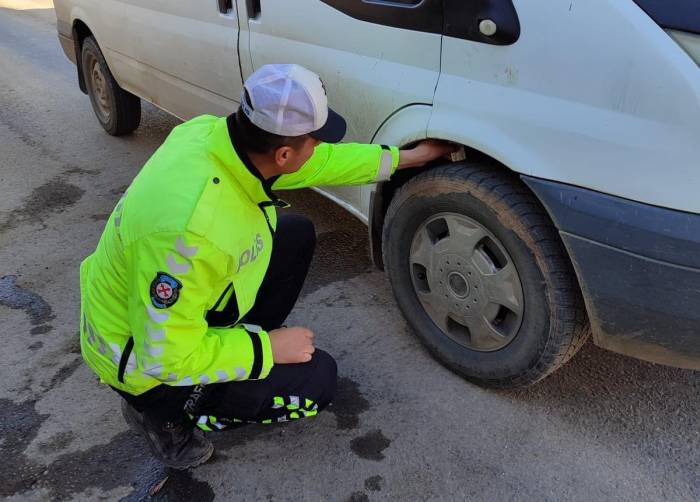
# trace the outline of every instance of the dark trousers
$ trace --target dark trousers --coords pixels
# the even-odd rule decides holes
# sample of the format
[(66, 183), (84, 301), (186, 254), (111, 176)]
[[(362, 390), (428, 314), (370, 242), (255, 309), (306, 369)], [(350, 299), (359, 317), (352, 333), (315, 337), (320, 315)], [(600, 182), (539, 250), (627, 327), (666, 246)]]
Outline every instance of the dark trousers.
[[(327, 353), (317, 349), (310, 362), (301, 364), (275, 365), (266, 379), (182, 387), (161, 385), (138, 396), (116, 391), (138, 410), (146, 413), (161, 421), (181, 422), (194, 418), (202, 429), (223, 429), (234, 424), (282, 422), (314, 415), (330, 403), (335, 393), (337, 370), (335, 360)], [(309, 269), (315, 245), (315, 231), (311, 220), (297, 215), (284, 215), (279, 217), (274, 239), (270, 264), (251, 311), (244, 316), (242, 322), (259, 325), (267, 331), (281, 327), (296, 303)]]

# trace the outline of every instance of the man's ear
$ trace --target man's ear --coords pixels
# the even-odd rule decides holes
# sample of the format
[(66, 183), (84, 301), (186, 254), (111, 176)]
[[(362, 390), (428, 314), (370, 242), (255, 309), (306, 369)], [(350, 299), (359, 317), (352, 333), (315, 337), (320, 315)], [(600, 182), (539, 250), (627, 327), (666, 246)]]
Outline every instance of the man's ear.
[(293, 150), (290, 146), (283, 146), (277, 149), (276, 149), (274, 154), (275, 158), (275, 163), (280, 167), (284, 167), (289, 161), (292, 156)]

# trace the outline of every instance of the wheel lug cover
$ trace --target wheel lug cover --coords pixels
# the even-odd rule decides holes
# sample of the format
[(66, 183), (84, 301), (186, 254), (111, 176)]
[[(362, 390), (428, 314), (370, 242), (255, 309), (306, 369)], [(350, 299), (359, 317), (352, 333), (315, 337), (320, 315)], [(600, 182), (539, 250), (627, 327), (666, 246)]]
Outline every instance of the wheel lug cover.
[(453, 294), (459, 298), (466, 298), (470, 291), (470, 286), (467, 280), (461, 273), (457, 272), (451, 272), (448, 276), (448, 284), (450, 289)]

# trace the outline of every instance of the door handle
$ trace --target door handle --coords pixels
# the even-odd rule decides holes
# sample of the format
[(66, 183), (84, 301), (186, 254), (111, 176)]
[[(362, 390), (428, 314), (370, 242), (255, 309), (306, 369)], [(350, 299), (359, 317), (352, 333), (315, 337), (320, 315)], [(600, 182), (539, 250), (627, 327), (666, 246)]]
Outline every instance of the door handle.
[(247, 10), (249, 19), (256, 19), (260, 16), (261, 12), (261, 0), (246, 0)]
[(219, 12), (223, 14), (229, 14), (233, 7), (232, 4), (232, 0), (217, 0), (218, 2), (218, 6)]

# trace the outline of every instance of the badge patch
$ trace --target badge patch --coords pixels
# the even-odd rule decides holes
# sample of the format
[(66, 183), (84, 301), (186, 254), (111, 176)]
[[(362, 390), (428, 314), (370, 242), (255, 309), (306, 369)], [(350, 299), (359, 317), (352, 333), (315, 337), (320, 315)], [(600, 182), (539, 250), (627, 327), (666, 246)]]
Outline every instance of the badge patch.
[(150, 287), (150, 291), (152, 303), (156, 308), (163, 309), (168, 308), (177, 302), (182, 287), (182, 283), (167, 273), (162, 272), (158, 272)]

